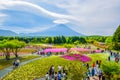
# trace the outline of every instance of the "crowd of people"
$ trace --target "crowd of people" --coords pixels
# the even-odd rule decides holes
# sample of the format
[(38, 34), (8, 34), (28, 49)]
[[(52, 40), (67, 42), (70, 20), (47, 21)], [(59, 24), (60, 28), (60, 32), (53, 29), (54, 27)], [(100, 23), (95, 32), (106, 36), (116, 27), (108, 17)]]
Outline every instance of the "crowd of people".
[(101, 60), (96, 60), (96, 62), (93, 62), (92, 66), (89, 66), (88, 62), (86, 66), (87, 68), (86, 76), (87, 76), (86, 80), (90, 80), (90, 77), (94, 79), (95, 79), (95, 76), (97, 76), (99, 80), (105, 80), (105, 76), (104, 76), (103, 72), (100, 67), (101, 63)]
[[(43, 51), (38, 51), (37, 54), (39, 55), (43, 55), (43, 56), (45, 55), (50, 56), (54, 54), (52, 52), (48, 52), (46, 53)], [(55, 52), (54, 55), (60, 55), (58, 54), (63, 55), (67, 52)]]
[[(103, 72), (100, 67), (101, 63), (101, 60), (98, 60), (91, 65), (93, 66), (89, 66), (88, 62), (87, 64), (84, 64), (84, 65), (87, 69), (86, 76), (82, 79), (85, 80), (91, 80), (92, 77), (93, 80), (105, 80), (105, 76)], [(56, 73), (54, 65), (52, 65), (49, 70), (46, 74), (45, 76), (46, 80), (67, 80), (68, 78), (68, 73), (69, 69), (61, 66), (61, 65), (58, 66), (58, 70)], [(97, 76), (97, 79), (96, 78)]]
[(115, 63), (116, 62), (119, 62), (120, 60), (120, 54), (118, 52), (114, 52), (110, 51), (110, 56), (108, 57), (108, 61), (109, 61), (113, 60), (110, 58), (114, 58)]
[(45, 76), (46, 80), (67, 80), (67, 71), (64, 66), (63, 68), (60, 64), (58, 67), (58, 71), (56, 73), (54, 65), (52, 65), (49, 70), (46, 74)]

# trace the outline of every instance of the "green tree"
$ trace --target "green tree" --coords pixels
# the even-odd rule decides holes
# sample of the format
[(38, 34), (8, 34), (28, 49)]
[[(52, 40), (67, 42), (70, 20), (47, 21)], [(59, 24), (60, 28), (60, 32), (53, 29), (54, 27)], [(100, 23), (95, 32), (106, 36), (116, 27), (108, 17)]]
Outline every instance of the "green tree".
[(85, 44), (83, 43), (87, 43), (86, 42), (85, 38), (81, 37), (79, 38), (80, 42), (80, 43)]
[(10, 46), (11, 48), (12, 44), (6, 40), (4, 40), (0, 42), (0, 49), (4, 54), (6, 56), (6, 60), (9, 60), (10, 58), (10, 54), (11, 50)]
[(102, 64), (102, 69), (104, 73), (108, 76), (109, 80), (112, 80), (112, 77), (115, 75), (120, 75), (120, 65), (118, 63), (114, 62), (104, 62), (106, 63)]
[(61, 37), (62, 43), (66, 43), (66, 38), (63, 36)]
[(77, 41), (74, 42), (75, 45), (77, 45), (81, 42), (77, 40)]
[(112, 39), (113, 41), (113, 37), (111, 36), (109, 37), (107, 37), (105, 41), (105, 42), (109, 47), (109, 49), (112, 49), (113, 47), (112, 43), (113, 45)]
[(45, 39), (45, 43), (52, 43), (52, 39), (53, 38), (49, 37)]
[(11, 52), (14, 53), (14, 54), (17, 58), (18, 56), (17, 52), (23, 47), (25, 46), (25, 42), (16, 40), (6, 41), (8, 40), (2, 40), (4, 41), (0, 41), (0, 49), (4, 54), (5, 55), (7, 60), (11, 59), (10, 58), (10, 54)]
[(37, 43), (37, 38), (35, 36), (32, 40), (32, 42)]
[(18, 57), (18, 53), (17, 55), (18, 51), (21, 51), (19, 50), (25, 46), (25, 42), (16, 40), (13, 40), (9, 42), (11, 42), (11, 47), (10, 47), (12, 51), (13, 54), (17, 57)]
[(116, 50), (120, 50), (120, 24), (114, 33), (113, 37), (113, 41), (114, 45), (113, 48)]

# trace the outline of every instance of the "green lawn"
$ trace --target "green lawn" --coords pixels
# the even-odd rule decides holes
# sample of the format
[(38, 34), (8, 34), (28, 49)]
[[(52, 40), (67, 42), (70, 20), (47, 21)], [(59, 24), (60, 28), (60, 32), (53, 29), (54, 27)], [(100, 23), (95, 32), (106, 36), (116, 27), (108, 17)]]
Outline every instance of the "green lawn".
[[(9, 60), (4, 59), (4, 57), (0, 56), (0, 70), (1, 70), (8, 67), (12, 65), (13, 61), (15, 60), (14, 56), (11, 56), (11, 59)], [(21, 62), (25, 61), (39, 57), (40, 56), (35, 56), (31, 55), (27, 56), (28, 55), (19, 57), (20, 61)]]
[(99, 60), (106, 61), (108, 58), (109, 54), (107, 53), (96, 53), (92, 54), (87, 54), (88, 56), (92, 58), (92, 62), (97, 61), (95, 60)]

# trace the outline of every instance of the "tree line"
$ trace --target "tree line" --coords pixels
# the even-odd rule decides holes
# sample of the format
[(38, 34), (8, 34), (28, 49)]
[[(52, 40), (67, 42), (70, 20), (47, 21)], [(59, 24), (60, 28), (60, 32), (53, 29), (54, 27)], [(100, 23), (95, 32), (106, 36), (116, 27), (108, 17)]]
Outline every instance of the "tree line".
[(0, 36), (0, 39), (1, 41), (5, 39), (6, 40), (14, 40), (15, 39), (20, 41), (24, 41), (26, 43), (45, 43), (54, 44), (58, 44), (69, 43), (67, 44), (73, 43), (77, 43), (81, 44), (88, 43), (93, 43), (95, 41), (101, 42), (105, 42), (105, 41), (107, 37), (108, 36), (81, 36), (83, 37), (75, 36), (70, 37), (62, 36), (48, 37), (17, 37), (19, 36), (14, 37), (10, 37)]

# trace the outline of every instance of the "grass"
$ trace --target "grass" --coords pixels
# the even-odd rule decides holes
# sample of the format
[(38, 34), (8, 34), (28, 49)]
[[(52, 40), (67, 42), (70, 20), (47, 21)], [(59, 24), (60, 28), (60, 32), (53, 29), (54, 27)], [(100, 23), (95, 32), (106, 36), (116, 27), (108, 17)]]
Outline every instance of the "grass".
[(32, 80), (36, 78), (44, 77), (47, 72), (48, 72), (51, 65), (54, 65), (55, 67), (55, 71), (57, 71), (58, 65), (67, 66), (68, 68), (71, 64), (71, 63), (75, 65), (75, 68), (78, 64), (79, 65), (82, 63), (75, 61), (71, 61), (61, 58), (58, 56), (50, 56), (52, 57), (43, 58), (39, 60), (34, 61), (23, 66), (22, 66), (19, 68), (15, 70), (4, 78), (3, 80), (15, 80), (13, 79), (22, 80)]
[(95, 60), (99, 60), (106, 61), (108, 58), (109, 54), (105, 53), (96, 53), (92, 54), (87, 54), (88, 56), (92, 58), (92, 62), (97, 61)]
[[(0, 59), (0, 70), (1, 70), (8, 67), (12, 65), (12, 64), (15, 59), (14, 55), (13, 57), (12, 55), (10, 60), (3, 59), (5, 58), (1, 56)], [(20, 61), (21, 62), (22, 62), (32, 59), (39, 57), (40, 56), (36, 56), (31, 55), (27, 56), (23, 56), (19, 57)]]
[(91, 64), (94, 62), (96, 62), (96, 60), (101, 60), (102, 62), (102, 63), (108, 60), (108, 58), (109, 54), (105, 53), (96, 53), (92, 54), (87, 54), (92, 60), (88, 63)]

